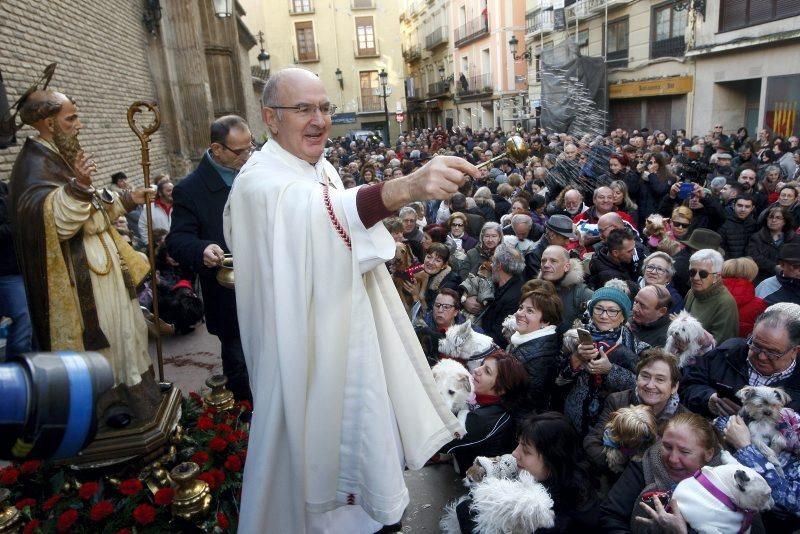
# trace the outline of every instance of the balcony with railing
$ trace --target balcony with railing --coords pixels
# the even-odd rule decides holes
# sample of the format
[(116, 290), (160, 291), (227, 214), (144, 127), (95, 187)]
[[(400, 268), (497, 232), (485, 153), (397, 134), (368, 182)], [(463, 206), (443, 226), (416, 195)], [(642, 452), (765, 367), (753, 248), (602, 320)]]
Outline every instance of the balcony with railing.
[(315, 9), (311, 0), (289, 0), (289, 14), (292, 15), (313, 14)]
[(478, 17), (467, 22), (455, 30), (454, 41), (457, 48), (482, 37), (489, 35), (488, 18), (485, 14)]
[(413, 45), (406, 48), (403, 46), (402, 53), (403, 57), (406, 62), (411, 63), (421, 59), (422, 54), (420, 46), (416, 45)]
[(428, 50), (433, 50), (439, 46), (447, 43), (448, 39), (448, 32), (447, 27), (440, 27), (427, 35), (425, 39), (425, 48)]
[[(371, 43), (367, 43), (361, 42), (360, 44), (358, 39), (353, 39), (354, 58), (372, 58), (380, 56), (380, 52), (377, 41)], [(373, 46), (366, 46), (370, 44)]]
[(296, 63), (307, 63), (318, 62), (320, 59), (319, 52), (319, 48), (317, 44), (315, 44), (312, 50), (306, 49), (300, 50), (295, 46), (293, 46), (293, 52)]
[(582, 19), (591, 17), (605, 12), (606, 8), (611, 9), (631, 3), (634, 0), (577, 0), (574, 4), (565, 8), (565, 15), (567, 19), (572, 19), (577, 18)]
[(665, 57), (683, 57), (685, 54), (685, 50), (686, 46), (684, 36), (679, 36), (671, 38), (655, 41), (651, 41), (650, 45), (650, 58), (653, 59)]
[(629, 50), (625, 49), (607, 53), (606, 60), (607, 68), (611, 69), (616, 68), (624, 68), (628, 66), (629, 56)]
[(493, 94), (493, 88), (490, 73), (480, 75), (456, 79), (457, 95), (463, 98), (474, 95), (478, 95)]
[(411, 91), (406, 96), (406, 100), (410, 102), (411, 101), (417, 101), (423, 99), (424, 97), (419, 87), (413, 86)]
[(360, 112), (364, 113), (368, 113), (381, 112), (384, 110), (383, 105), (383, 100), (382, 96), (367, 95), (363, 94), (361, 96), (361, 105)]
[(448, 81), (439, 81), (428, 85), (428, 97), (433, 98), (448, 95), (450, 92), (450, 85)]
[(526, 36), (532, 36), (541, 33), (554, 31), (554, 13), (551, 9), (547, 11), (529, 12), (526, 15)]

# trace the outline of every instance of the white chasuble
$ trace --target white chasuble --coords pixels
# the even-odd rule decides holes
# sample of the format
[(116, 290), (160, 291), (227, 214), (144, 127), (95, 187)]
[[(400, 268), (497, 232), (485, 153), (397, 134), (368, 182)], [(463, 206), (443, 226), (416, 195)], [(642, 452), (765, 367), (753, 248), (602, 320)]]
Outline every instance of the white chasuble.
[[(355, 189), (345, 190), (335, 169), (322, 158), (314, 167), (270, 141), (250, 158), (235, 180), (224, 214), (225, 236), (234, 258), (236, 296), (242, 342), (255, 402), (244, 480), (239, 532), (358, 532), (352, 524), (360, 521), (364, 532), (375, 532), (381, 525), (397, 523), (409, 501), (402, 474), (404, 465), (418, 470), (441, 446), (465, 431), (447, 409), (437, 391), (429, 367), (383, 262), (394, 257), (395, 243), (381, 222), (366, 229), (357, 214)], [(334, 225), (323, 197), (323, 184), (330, 181), (330, 209), (352, 242), (351, 251)]]

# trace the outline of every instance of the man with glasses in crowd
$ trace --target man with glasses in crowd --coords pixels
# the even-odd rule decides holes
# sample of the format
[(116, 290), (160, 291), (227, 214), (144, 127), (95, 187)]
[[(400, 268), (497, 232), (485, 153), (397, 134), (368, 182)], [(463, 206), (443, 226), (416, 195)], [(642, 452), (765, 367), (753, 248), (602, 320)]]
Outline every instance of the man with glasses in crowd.
[(685, 375), (681, 382), (679, 394), (686, 407), (695, 412), (705, 415), (735, 415), (741, 407), (730, 395), (746, 385), (780, 387), (792, 398), (787, 407), (800, 411), (800, 372), (796, 364), (797, 354), (800, 347), (800, 306), (793, 304), (777, 304), (770, 307), (757, 318), (751, 337), (747, 339), (738, 338), (729, 340), (699, 359), (696, 364), (685, 369)]
[(230, 115), (218, 118), (210, 127), (210, 146), (195, 170), (174, 187), (170, 231), (166, 239), (169, 255), (183, 267), (188, 268), (199, 275), (207, 330), (220, 339), (223, 372), (228, 379), (228, 387), (237, 400), (252, 400), (247, 370), (240, 340), (234, 291), (219, 284), (216, 279), (216, 272), (228, 250), (223, 236), (222, 213), (235, 177), (254, 149), (251, 132), (248, 125), (241, 117)]
[(719, 344), (731, 338), (737, 337), (739, 326), (739, 316), (736, 301), (722, 282), (721, 272), (724, 260), (719, 251), (710, 249), (704, 249), (696, 251), (689, 259), (689, 277), (691, 288), (687, 294), (685, 309), (694, 316)]
[(257, 460), (245, 465), (239, 532), (261, 532), (266, 524), (274, 532), (358, 532), (395, 531), (409, 499), (402, 468), (419, 469), (443, 445), (465, 431), (448, 409), (436, 388), (430, 369), (384, 263), (395, 256), (395, 242), (381, 221), (410, 202), (450, 198), (466, 180), (465, 173), (477, 178), (479, 170), (462, 158), (438, 155), (408, 176), (345, 190), (339, 175), (323, 155), (335, 110), (319, 77), (301, 68), (289, 68), (273, 73), (263, 88), (262, 117), (270, 131), (270, 141), (249, 160), (237, 177), (224, 212), (225, 239), (234, 255), (238, 319), (255, 401), (248, 454)]
[(788, 302), (800, 305), (800, 243), (795, 240), (783, 244), (779, 250), (778, 261), (779, 273), (772, 277), (768, 278), (759, 284), (756, 289), (756, 296), (763, 299), (769, 305), (781, 302)]

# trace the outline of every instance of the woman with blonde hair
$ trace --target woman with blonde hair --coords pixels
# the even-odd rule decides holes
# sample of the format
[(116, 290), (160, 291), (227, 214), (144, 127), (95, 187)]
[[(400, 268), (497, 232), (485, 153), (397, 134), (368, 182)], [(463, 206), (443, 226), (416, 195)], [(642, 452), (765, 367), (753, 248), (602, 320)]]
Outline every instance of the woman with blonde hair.
[(617, 210), (627, 212), (634, 221), (639, 221), (638, 205), (630, 198), (628, 186), (623, 180), (614, 180), (609, 185), (613, 193), (613, 203)]
[(670, 220), (670, 231), (674, 240), (681, 242), (681, 251), (685, 246), (682, 241), (690, 236), (690, 230), (693, 220), (693, 212), (688, 206), (678, 206), (673, 209)]
[(765, 301), (755, 295), (755, 288), (753, 282), (759, 271), (758, 266), (754, 260), (748, 257), (743, 257), (726, 260), (723, 264), (721, 273), (723, 283), (735, 300), (739, 311), (739, 337), (747, 338), (752, 332), (755, 319), (766, 309), (767, 305)]

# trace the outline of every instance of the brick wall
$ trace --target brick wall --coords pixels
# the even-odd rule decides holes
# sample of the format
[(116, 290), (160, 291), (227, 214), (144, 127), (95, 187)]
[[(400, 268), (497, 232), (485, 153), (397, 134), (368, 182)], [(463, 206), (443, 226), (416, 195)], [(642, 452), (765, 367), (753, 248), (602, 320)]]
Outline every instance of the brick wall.
[[(147, 33), (142, 22), (144, 2), (135, 0), (94, 0), (90, 2), (43, 2), (32, 0), (1, 0), (0, 6), (0, 66), (11, 103), (38, 77), (47, 64), (57, 61), (58, 65), (50, 87), (76, 98), (83, 127), (80, 139), (85, 150), (94, 154), (98, 169), (94, 181), (99, 184), (110, 183), (110, 174), (122, 170), (137, 184), (141, 184), (142, 176), (139, 140), (127, 125), (127, 108), (136, 100), (157, 98), (146, 57)], [(155, 133), (150, 144), (151, 176), (168, 171), (168, 152), (162, 131)], [(34, 134), (34, 130), (25, 127), (18, 134), (18, 146), (0, 151), (0, 179), (7, 180), (16, 155), (26, 136)]]

